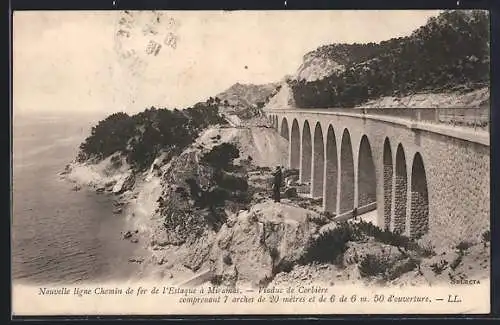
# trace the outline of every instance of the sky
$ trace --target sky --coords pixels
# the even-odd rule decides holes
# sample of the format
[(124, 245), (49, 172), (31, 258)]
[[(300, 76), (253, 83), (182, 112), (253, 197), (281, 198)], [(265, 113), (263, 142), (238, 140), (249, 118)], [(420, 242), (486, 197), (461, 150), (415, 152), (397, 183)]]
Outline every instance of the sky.
[[(117, 112), (135, 113), (150, 107), (184, 108), (215, 95), (237, 82), (258, 84), (279, 81), (286, 75), (295, 74), (305, 53), (325, 44), (378, 42), (395, 37), (410, 35), (412, 31), (425, 24), (430, 17), (438, 15), (439, 11), (335, 11), (190, 11), (138, 12), (99, 11), (93, 12), (59, 11), (15, 12), (13, 18), (13, 112)], [(161, 44), (160, 48), (150, 45)]]

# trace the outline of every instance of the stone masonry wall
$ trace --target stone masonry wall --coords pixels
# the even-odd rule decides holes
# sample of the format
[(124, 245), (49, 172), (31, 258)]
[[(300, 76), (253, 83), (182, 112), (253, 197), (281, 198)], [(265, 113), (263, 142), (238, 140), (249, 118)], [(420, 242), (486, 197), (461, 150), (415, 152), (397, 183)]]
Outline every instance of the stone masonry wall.
[(392, 196), (392, 185), (393, 169), (392, 165), (385, 165), (384, 168), (384, 227), (388, 229), (389, 227), (390, 229), (391, 218)]
[(406, 220), (407, 186), (407, 179), (403, 176), (397, 175), (395, 178), (395, 196), (394, 219), (394, 226), (393, 231), (399, 233), (404, 233), (405, 229)]
[(428, 202), (424, 194), (419, 192), (411, 191), (411, 205), (410, 228), (410, 234), (411, 238), (418, 238), (428, 232), (428, 215), (429, 211)]
[(436, 136), (422, 138), (422, 146), (427, 149), (423, 159), (426, 172), (429, 197), (429, 229), (428, 240), (440, 245), (454, 245), (463, 240), (472, 241), (480, 241), (481, 234), (490, 228), (490, 158), (489, 147), (464, 141)]

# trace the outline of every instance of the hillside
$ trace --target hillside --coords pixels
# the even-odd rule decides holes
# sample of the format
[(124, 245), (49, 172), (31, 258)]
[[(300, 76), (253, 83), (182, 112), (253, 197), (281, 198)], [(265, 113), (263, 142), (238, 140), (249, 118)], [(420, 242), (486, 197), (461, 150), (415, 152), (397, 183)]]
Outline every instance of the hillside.
[(297, 71), (296, 79), (310, 82), (330, 76), (334, 74), (338, 75), (344, 72), (346, 67), (366, 60), (371, 57), (377, 55), (381, 48), (374, 43), (362, 44), (346, 44), (333, 44), (322, 46), (315, 50), (305, 54), (303, 58), (303, 62)]
[(280, 87), (278, 83), (273, 83), (258, 85), (236, 83), (226, 90), (216, 95), (213, 100), (220, 104), (219, 106), (220, 112), (226, 116), (237, 116), (238, 120), (251, 118), (262, 115), (261, 109), (276, 92)]
[(267, 98), (271, 95), (278, 85), (275, 83), (264, 84), (260, 85), (236, 83), (226, 90), (216, 95), (216, 97), (220, 99), (221, 103), (226, 106), (245, 107), (253, 107), (265, 102)]
[(306, 55), (295, 79), (290, 81), (295, 103), (299, 107), (350, 107), (358, 105), (369, 100), (385, 96), (396, 96), (400, 97), (416, 93), (458, 91), (465, 92), (487, 86), (489, 82), (489, 19), (486, 11), (470, 10), (444, 11), (437, 17), (433, 17), (423, 26), (414, 31), (410, 36), (395, 38), (375, 44), (334, 44), (322, 47)]

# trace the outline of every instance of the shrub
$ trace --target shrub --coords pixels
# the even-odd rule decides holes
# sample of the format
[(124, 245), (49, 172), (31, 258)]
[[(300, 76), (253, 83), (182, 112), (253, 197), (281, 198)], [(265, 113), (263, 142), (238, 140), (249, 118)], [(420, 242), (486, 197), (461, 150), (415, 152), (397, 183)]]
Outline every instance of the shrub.
[(446, 260), (442, 260), (438, 263), (434, 263), (430, 265), (431, 268), (433, 272), (437, 275), (441, 274), (447, 267), (448, 266), (448, 262)]
[(255, 170), (257, 171), (270, 172), (271, 170), (271, 168), (266, 166), (255, 166)]
[(391, 268), (389, 272), (388, 271), (387, 279), (389, 280), (393, 280), (398, 278), (402, 275), (406, 273), (410, 272), (416, 269), (420, 265), (420, 261), (417, 260), (413, 258), (410, 258), (395, 267)]
[(416, 248), (416, 244), (410, 241), (408, 237), (392, 232), (386, 229), (384, 230), (372, 224), (372, 223), (361, 220), (356, 226), (364, 233), (369, 236), (374, 237), (374, 239), (382, 243), (394, 246), (405, 250), (409, 249)]
[(474, 245), (470, 242), (466, 241), (462, 241), (458, 244), (457, 244), (455, 248), (461, 253), (463, 253), (471, 247)]
[(491, 234), (490, 230), (488, 230), (484, 232), (481, 237), (481, 241), (482, 241), (485, 248), (487, 245), (491, 240)]
[(234, 159), (239, 158), (240, 154), (239, 150), (234, 144), (228, 143), (224, 143), (213, 147), (210, 152), (206, 153), (201, 159), (202, 162), (207, 164), (217, 169), (226, 169), (232, 165)]
[(358, 234), (356, 234), (353, 228), (346, 222), (342, 222), (335, 228), (324, 232), (310, 242), (303, 258), (302, 263), (305, 264), (316, 262), (323, 263), (335, 263), (339, 261), (338, 257), (343, 255), (343, 254), (347, 248), (348, 241), (355, 240)]
[(383, 256), (379, 256), (372, 254), (368, 254), (363, 257), (361, 261), (358, 265), (359, 272), (362, 277), (368, 277), (372, 276), (385, 275), (388, 270), (391, 266), (391, 264), (387, 258)]
[(306, 216), (306, 220), (314, 223), (319, 226), (322, 226), (328, 223), (332, 219), (330, 219), (322, 213), (318, 214), (312, 214), (308, 213)]
[(224, 206), (225, 202), (229, 197), (230, 199), (231, 192), (226, 189), (222, 188), (218, 186), (214, 186), (202, 194), (204, 195), (204, 201), (206, 206), (215, 207), (219, 207)]
[(222, 187), (232, 191), (247, 191), (248, 189), (248, 183), (245, 177), (240, 176), (231, 174), (224, 172), (222, 172), (218, 174), (219, 178), (217, 179), (216, 180), (217, 184)]
[(419, 246), (417, 249), (418, 253), (423, 257), (428, 257), (435, 256), (436, 254), (433, 246), (429, 244), (424, 246)]
[(454, 271), (461, 263), (463, 258), (463, 254), (459, 254), (453, 261), (450, 265), (450, 268)]

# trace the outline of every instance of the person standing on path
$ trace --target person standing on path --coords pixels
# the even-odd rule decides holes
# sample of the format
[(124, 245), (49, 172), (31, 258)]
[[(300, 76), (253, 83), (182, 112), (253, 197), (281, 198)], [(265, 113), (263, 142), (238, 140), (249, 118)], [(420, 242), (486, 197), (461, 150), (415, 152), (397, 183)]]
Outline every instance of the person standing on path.
[(282, 171), (280, 166), (277, 166), (275, 171), (273, 174), (274, 179), (273, 180), (273, 198), (275, 202), (280, 202), (280, 194), (282, 179)]

